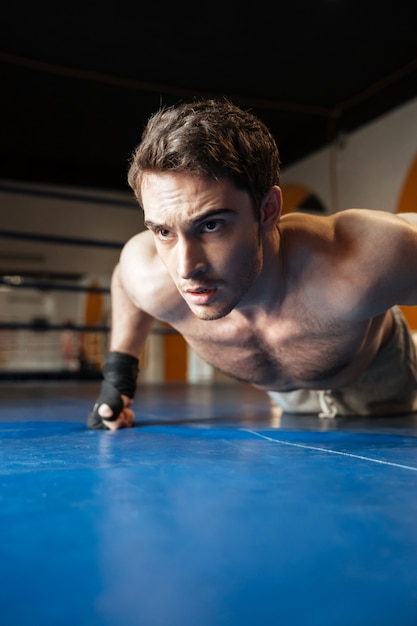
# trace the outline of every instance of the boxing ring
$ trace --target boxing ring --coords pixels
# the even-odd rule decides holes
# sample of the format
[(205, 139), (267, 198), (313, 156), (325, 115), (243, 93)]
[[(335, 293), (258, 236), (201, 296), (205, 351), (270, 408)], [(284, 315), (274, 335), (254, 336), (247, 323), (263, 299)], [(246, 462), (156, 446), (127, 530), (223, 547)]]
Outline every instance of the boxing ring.
[(97, 382), (49, 381), (40, 383), (18, 382), (0, 385), (0, 461), (2, 512), (0, 518), (0, 590), (2, 623), (8, 626), (51, 625), (122, 626), (241, 626), (257, 624), (290, 624), (294, 626), (392, 626), (415, 626), (417, 620), (417, 416), (370, 419), (349, 418), (331, 420), (281, 415), (263, 393), (245, 385), (143, 385), (135, 402), (136, 424), (132, 429), (116, 432), (87, 430), (83, 423), (97, 392)]
[[(135, 402), (136, 427), (114, 433), (88, 430), (84, 424), (99, 389), (99, 369), (107, 350), (109, 283), (92, 284), (90, 273), (115, 266), (122, 242), (79, 237), (75, 231), (77, 224), (94, 229), (106, 219), (113, 228), (134, 218), (129, 206), (118, 208), (116, 218), (95, 198), (77, 199), (91, 205), (79, 208), (57, 193), (44, 192), (31, 200), (30, 211), (47, 226), (49, 215), (56, 215), (55, 234), (22, 232), (18, 211), (8, 210), (9, 227), (1, 230), (3, 275), (0, 279), (1, 312), (0, 323), (0, 619), (3, 626), (276, 626), (417, 626), (417, 416), (364, 419), (358, 417), (329, 419), (282, 415), (265, 394), (246, 385), (213, 378), (185, 380), (184, 350), (166, 328), (153, 329), (154, 357), (165, 348), (174, 349), (175, 376), (184, 378), (171, 383), (166, 370), (145, 366)], [(46, 274), (34, 269), (47, 261), (45, 245), (58, 254)], [(26, 263), (24, 276), (15, 272), (16, 265)], [(7, 188), (6, 202), (13, 202), (12, 191)], [(72, 220), (59, 221), (71, 212)]]

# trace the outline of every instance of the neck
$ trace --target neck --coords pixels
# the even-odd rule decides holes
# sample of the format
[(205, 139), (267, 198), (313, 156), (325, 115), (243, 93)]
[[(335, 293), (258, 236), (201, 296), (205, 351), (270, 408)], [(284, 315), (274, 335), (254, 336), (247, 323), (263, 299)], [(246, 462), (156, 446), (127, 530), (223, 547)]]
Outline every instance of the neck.
[(262, 238), (262, 267), (259, 275), (246, 295), (235, 309), (239, 314), (251, 319), (263, 312), (267, 313), (271, 310), (280, 306), (285, 294), (286, 285), (284, 267), (284, 257), (281, 242), (281, 236), (278, 228)]

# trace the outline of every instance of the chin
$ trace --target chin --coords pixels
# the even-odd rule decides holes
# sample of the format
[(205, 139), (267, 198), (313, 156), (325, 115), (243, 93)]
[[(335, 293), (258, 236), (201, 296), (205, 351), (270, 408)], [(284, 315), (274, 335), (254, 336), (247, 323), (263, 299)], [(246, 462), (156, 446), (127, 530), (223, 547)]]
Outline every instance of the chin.
[(199, 319), (203, 321), (214, 321), (223, 318), (229, 314), (233, 310), (234, 306), (221, 308), (215, 307), (190, 307), (193, 314)]

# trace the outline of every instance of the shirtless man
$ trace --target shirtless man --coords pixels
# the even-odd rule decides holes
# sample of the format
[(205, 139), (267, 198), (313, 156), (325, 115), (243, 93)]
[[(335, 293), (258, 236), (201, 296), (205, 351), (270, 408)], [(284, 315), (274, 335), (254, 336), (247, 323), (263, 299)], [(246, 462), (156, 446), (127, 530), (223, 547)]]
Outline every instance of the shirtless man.
[(176, 329), (202, 358), (229, 375), (266, 391), (286, 411), (327, 416), (354, 414), (372, 415), (408, 413), (417, 410), (417, 367), (414, 346), (408, 329), (396, 305), (417, 305), (417, 214), (394, 215), (386, 212), (360, 209), (347, 210), (325, 217), (292, 212), (281, 218), (282, 198), (279, 183), (279, 154), (274, 140), (261, 120), (225, 101), (204, 101), (160, 110), (149, 121), (131, 163), (129, 181), (144, 212), (147, 230), (133, 237), (124, 248), (112, 279), (112, 335), (100, 395), (88, 418), (88, 427), (116, 429), (134, 424), (132, 405), (138, 371), (138, 359), (155, 319), (164, 321)]

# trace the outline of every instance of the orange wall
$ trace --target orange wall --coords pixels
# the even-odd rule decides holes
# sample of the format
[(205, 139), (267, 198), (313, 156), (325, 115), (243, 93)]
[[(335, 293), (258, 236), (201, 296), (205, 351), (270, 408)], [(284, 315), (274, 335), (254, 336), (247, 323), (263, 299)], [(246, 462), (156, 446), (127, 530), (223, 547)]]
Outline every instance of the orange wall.
[(179, 382), (187, 380), (187, 346), (185, 341), (181, 335), (177, 334), (167, 334), (163, 336), (164, 342), (164, 381), (171, 382)]

